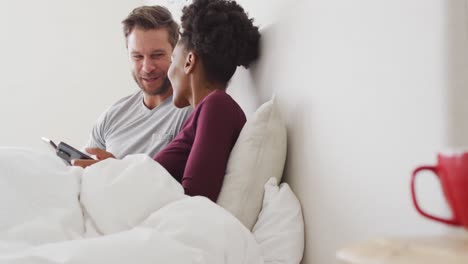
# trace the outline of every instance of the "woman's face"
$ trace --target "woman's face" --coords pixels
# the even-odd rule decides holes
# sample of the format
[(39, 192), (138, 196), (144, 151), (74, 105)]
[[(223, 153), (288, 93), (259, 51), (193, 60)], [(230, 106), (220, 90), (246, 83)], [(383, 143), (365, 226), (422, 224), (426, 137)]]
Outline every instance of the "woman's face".
[(187, 52), (184, 45), (179, 41), (172, 54), (172, 62), (168, 70), (168, 76), (171, 82), (173, 89), (173, 103), (176, 107), (181, 108), (188, 106), (190, 103), (191, 92), (189, 80), (188, 75), (185, 70), (187, 56)]

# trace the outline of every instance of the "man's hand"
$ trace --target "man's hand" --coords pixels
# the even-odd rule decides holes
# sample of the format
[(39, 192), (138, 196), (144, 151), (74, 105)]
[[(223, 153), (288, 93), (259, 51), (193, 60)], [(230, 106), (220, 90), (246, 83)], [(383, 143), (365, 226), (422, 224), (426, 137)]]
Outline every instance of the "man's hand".
[(83, 168), (85, 168), (96, 163), (109, 158), (115, 158), (115, 156), (111, 153), (99, 148), (86, 148), (86, 152), (87, 152), (92, 155), (96, 155), (97, 160), (89, 160), (83, 159), (73, 160), (72, 163), (73, 166), (79, 166)]
[(102, 160), (98, 160), (80, 159), (76, 159), (71, 161), (72, 166), (78, 166), (84, 168), (85, 168), (94, 164), (101, 161)]

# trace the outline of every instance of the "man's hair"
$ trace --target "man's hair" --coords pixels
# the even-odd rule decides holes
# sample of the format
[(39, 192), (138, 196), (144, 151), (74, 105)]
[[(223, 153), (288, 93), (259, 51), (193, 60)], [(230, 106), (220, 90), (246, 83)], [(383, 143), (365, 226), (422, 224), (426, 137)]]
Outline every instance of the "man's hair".
[(200, 58), (210, 81), (216, 81), (225, 84), (229, 81), (238, 66), (244, 66), (246, 69), (259, 55), (259, 46), (260, 34), (258, 28), (253, 25), (253, 19), (249, 18), (242, 7), (234, 1), (228, 0), (194, 0), (192, 4), (183, 8), (181, 41), (187, 50), (193, 50)]
[(179, 37), (179, 28), (178, 24), (174, 21), (172, 15), (168, 9), (161, 6), (156, 5), (154, 6), (143, 6), (135, 8), (127, 17), (127, 18), (122, 21), (125, 38), (127, 38), (135, 28), (139, 28), (145, 30), (149, 30), (165, 28), (167, 30), (169, 37), (169, 42), (174, 49)]

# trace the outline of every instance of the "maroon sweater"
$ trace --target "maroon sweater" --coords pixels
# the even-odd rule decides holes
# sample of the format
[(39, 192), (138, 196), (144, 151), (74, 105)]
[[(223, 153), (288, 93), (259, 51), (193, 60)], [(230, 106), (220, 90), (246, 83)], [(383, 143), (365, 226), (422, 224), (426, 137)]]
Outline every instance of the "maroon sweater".
[(231, 151), (246, 121), (245, 114), (237, 103), (223, 90), (215, 90), (205, 97), (194, 110), (188, 118), (177, 136), (161, 151), (154, 157), (173, 177), (181, 183), (185, 190), (186, 194), (191, 196), (202, 195), (216, 202), (221, 188), (226, 170), (227, 162)]

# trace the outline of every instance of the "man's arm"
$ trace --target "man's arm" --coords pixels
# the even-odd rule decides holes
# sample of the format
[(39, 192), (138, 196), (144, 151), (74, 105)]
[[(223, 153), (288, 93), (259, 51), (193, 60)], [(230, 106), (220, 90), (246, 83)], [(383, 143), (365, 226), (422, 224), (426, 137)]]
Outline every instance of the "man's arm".
[(115, 158), (113, 154), (104, 150), (106, 150), (105, 136), (104, 138), (105, 132), (106, 122), (109, 109), (107, 109), (98, 119), (94, 125), (90, 134), (88, 141), (83, 149), (88, 153), (96, 156), (97, 160), (86, 160), (82, 159), (76, 160), (72, 160), (71, 163), (74, 166), (79, 166), (84, 168), (105, 159), (110, 158)]

